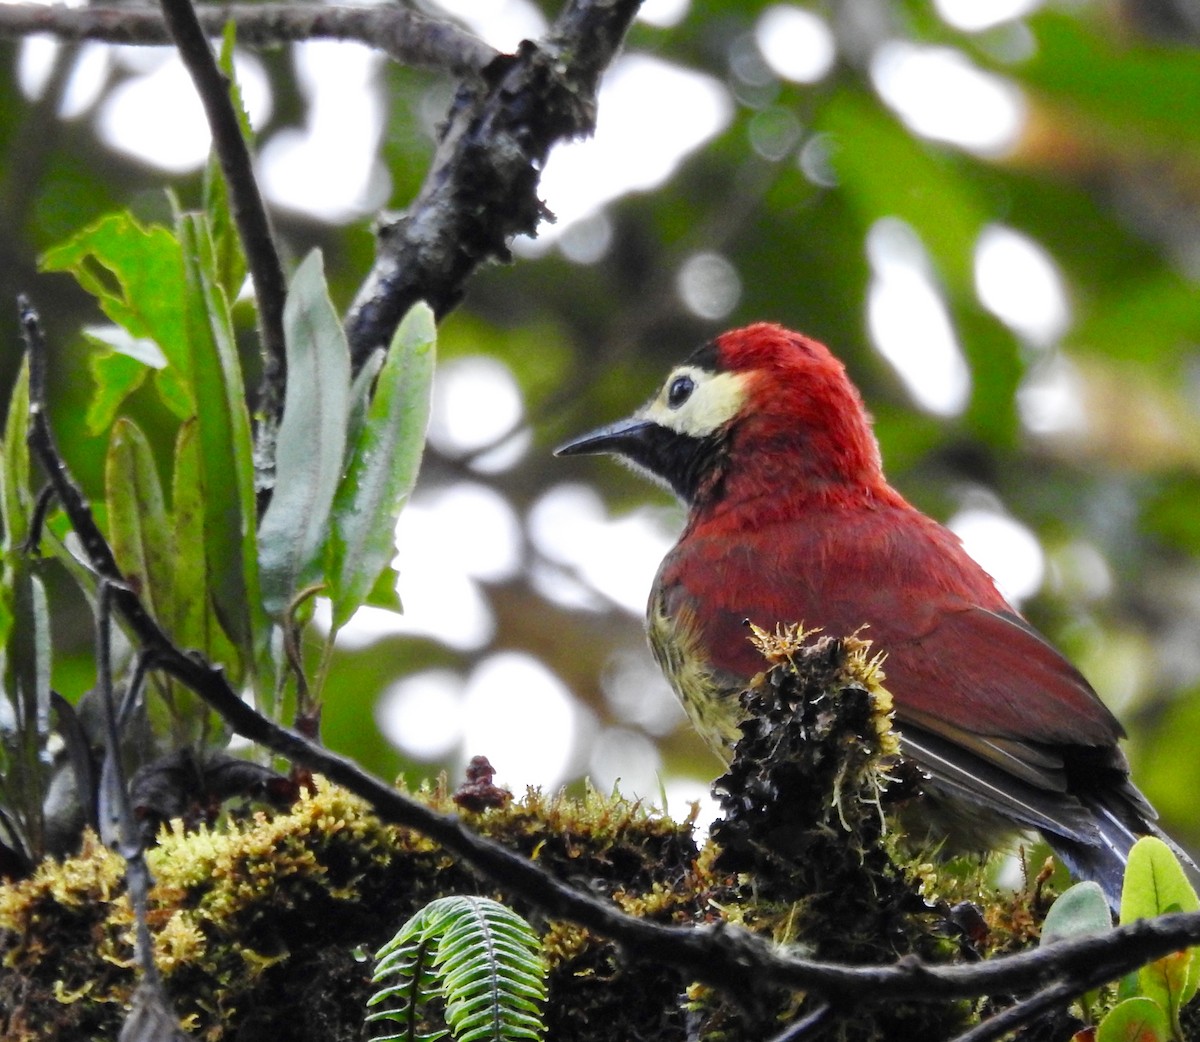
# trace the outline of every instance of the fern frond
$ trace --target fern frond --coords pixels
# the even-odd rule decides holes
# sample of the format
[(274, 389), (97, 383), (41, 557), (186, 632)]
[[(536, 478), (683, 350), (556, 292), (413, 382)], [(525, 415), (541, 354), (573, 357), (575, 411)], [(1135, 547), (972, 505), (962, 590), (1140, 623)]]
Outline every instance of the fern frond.
[[(367, 1022), (387, 1020), (402, 1024), (401, 1032), (378, 1038), (375, 1042), (432, 1042), (449, 1034), (457, 1042), (540, 1042), (545, 1032), (540, 1009), (546, 998), (545, 971), (539, 940), (527, 922), (508, 908), (487, 898), (458, 896), (436, 899), (412, 917), (378, 954), (373, 982), (385, 984), (368, 999), (368, 1006), (384, 1007), (366, 1017)], [(434, 996), (444, 999), (446, 1028), (419, 1023), (420, 1009)]]

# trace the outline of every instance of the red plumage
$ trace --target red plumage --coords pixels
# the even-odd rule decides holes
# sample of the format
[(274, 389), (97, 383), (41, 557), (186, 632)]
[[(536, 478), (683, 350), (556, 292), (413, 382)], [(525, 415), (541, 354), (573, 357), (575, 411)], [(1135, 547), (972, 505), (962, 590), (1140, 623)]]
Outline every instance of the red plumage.
[(759, 324), (724, 334), (673, 371), (660, 394), (632, 418), (576, 440), (560, 452), (616, 452), (671, 484), (689, 504), (687, 526), (659, 570), (651, 597), (648, 628), (656, 655), (698, 725), (716, 745), (729, 744), (728, 714), (738, 691), (764, 664), (747, 637), (745, 619), (765, 628), (797, 623), (837, 636), (862, 632), (886, 657), (884, 666), (905, 754), (927, 774), (929, 792), (952, 812), (930, 812), (933, 833), (955, 832), (970, 845), (995, 844), (995, 818), (1039, 829), (1079, 874), (1097, 879), (1116, 902), (1126, 853), (1137, 835), (1155, 831), (1153, 810), (1131, 782), (1118, 742), (1124, 732), (1081, 674), (1022, 619), (952, 533), (911, 506), (886, 482), (868, 416), (841, 363), (821, 344), (777, 325)]

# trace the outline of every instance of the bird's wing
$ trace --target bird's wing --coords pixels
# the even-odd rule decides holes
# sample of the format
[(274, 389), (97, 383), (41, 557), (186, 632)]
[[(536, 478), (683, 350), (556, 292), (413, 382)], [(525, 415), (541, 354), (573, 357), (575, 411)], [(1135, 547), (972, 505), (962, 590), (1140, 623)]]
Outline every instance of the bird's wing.
[(666, 561), (658, 582), (669, 612), (686, 607), (704, 631), (699, 642), (722, 674), (748, 679), (764, 666), (747, 639), (745, 618), (766, 627), (799, 622), (836, 636), (860, 631), (884, 654), (885, 684), (894, 697), (899, 730), (911, 756), (943, 786), (1034, 826), (1083, 840), (1094, 828), (1079, 801), (1072, 796), (1071, 772), (1103, 771), (1134, 807), (1145, 803), (1126, 780), (1127, 766), (1116, 744), (1123, 731), (1083, 676), (1004, 601), (989, 578), (948, 531), (913, 510), (854, 512), (731, 533), (716, 526), (690, 532)]

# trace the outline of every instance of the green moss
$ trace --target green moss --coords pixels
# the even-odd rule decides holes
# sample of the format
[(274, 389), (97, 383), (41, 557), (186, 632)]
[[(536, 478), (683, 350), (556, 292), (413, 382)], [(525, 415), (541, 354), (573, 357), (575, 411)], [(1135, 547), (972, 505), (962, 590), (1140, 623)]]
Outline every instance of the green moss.
[[(415, 797), (533, 859), (557, 878), (612, 900), (627, 913), (677, 925), (730, 921), (812, 956), (854, 962), (889, 962), (910, 953), (932, 961), (972, 960), (1034, 944), (1050, 894), (1040, 888), (1002, 900), (988, 886), (979, 860), (946, 864), (906, 849), (889, 820), (896, 747), (883, 675), (861, 641), (805, 641), (795, 632), (758, 636), (771, 669), (743, 699), (750, 718), (727, 774), (718, 784), (726, 815), (703, 850), (696, 850), (690, 821), (674, 822), (637, 803), (589, 789), (578, 799), (531, 790), (500, 808), (459, 812), (445, 783), (420, 788)], [(362, 953), (376, 951), (416, 911), (440, 896), (477, 893), (508, 903), (539, 930), (549, 970), (548, 1037), (558, 1042), (626, 1042), (630, 1039), (747, 1042), (769, 1036), (806, 1009), (805, 995), (781, 992), (754, 1010), (570, 923), (549, 921), (422, 835), (381, 823), (358, 798), (321, 780), (287, 812), (263, 812), (189, 832), (173, 823), (147, 857), (155, 879), (149, 916), (158, 967), (188, 1032), (208, 1042), (279, 1037), (300, 1042), (361, 1041), (372, 966)], [(132, 921), (119, 858), (90, 837), (76, 858), (44, 863), (30, 879), (0, 887), (0, 1010), (10, 1011), (0, 1034), (17, 1042), (115, 1038), (133, 988)], [(960, 1031), (976, 1016), (968, 1003), (839, 1010), (822, 1039), (946, 1038)]]

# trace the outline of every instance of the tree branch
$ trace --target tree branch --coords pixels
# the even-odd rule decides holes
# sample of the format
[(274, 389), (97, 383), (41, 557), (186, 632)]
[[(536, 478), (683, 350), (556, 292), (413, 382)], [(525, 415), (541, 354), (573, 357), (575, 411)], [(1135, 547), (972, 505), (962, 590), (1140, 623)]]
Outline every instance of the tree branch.
[[(327, 6), (320, 4), (265, 3), (261, 4), (197, 5), (196, 12), (205, 34), (219, 36), (228, 20), (236, 23), (238, 42), (252, 46), (267, 46), (308, 39), (329, 39), (358, 42), (383, 51), (399, 64), (445, 70), (461, 75), (476, 73), (495, 57), (497, 52), (470, 34), (447, 22), (436, 20), (397, 5), (361, 6)], [(29, 4), (0, 5), (0, 38), (16, 38), (44, 32), (63, 40), (90, 40), (133, 45), (165, 45), (173, 42), (164, 17), (157, 9), (127, 6), (74, 8)]]
[(255, 178), (252, 159), (229, 92), (230, 82), (219, 68), (190, 0), (162, 0), (162, 10), (167, 26), (204, 107), (222, 173), (228, 187), (231, 208), (254, 285), (263, 358), (263, 368), (258, 405), (259, 418), (257, 464), (269, 474), (265, 482), (268, 488), (273, 482), (275, 433), (282, 412), (286, 372), (286, 361), (283, 316), (286, 294), (286, 283), (265, 205)]
[(401, 317), (418, 298), (427, 300), (440, 318), (458, 304), (466, 278), (484, 261), (509, 259), (508, 243), (516, 234), (533, 234), (547, 212), (536, 193), (541, 168), (553, 144), (590, 133), (594, 127), (595, 97), (601, 73), (612, 61), (640, 4), (640, 0), (571, 0), (543, 41), (523, 44), (516, 55), (499, 57), (485, 68), (480, 81), (461, 89), (449, 115), (439, 147), (420, 193), (407, 211), (380, 229), (375, 264), (361, 288), (347, 319), (347, 332), (356, 369), (378, 347), (386, 347)]
[[(932, 965), (911, 957), (883, 966), (844, 966), (795, 957), (746, 930), (726, 925), (688, 927), (666, 926), (632, 916), (553, 877), (525, 857), (469, 830), (456, 816), (441, 814), (407, 797), (342, 756), (257, 713), (229, 684), (220, 668), (175, 646), (123, 580), (110, 548), (55, 444), (46, 409), (46, 351), (39, 318), (27, 301), (20, 300), (21, 331), (30, 355), (30, 450), (42, 466), (95, 572), (110, 585), (110, 597), (152, 665), (181, 681), (214, 707), (239, 735), (322, 774), (368, 801), (382, 820), (421, 832), (507, 889), (543, 909), (548, 916), (572, 921), (611, 939), (647, 959), (662, 961), (745, 1002), (776, 988), (803, 990), (822, 996), (834, 1009), (901, 1000), (929, 1002), (991, 994), (1037, 992), (1000, 1023), (1009, 1031), (1038, 1015), (1049, 1001), (1063, 1000), (1115, 979), (1148, 962), (1200, 942), (1200, 913), (1177, 914), (1139, 921), (1102, 935), (1066, 940), (1021, 953), (972, 964)], [(976, 1028), (975, 1039), (995, 1037)]]

